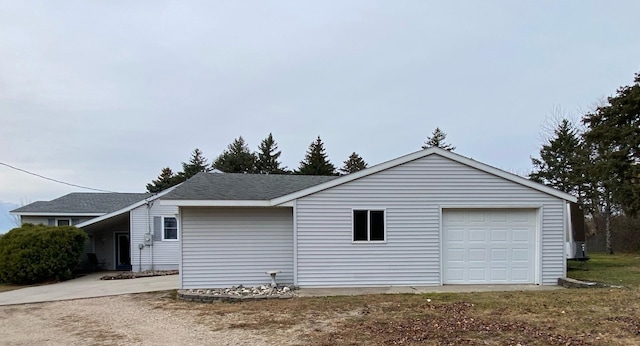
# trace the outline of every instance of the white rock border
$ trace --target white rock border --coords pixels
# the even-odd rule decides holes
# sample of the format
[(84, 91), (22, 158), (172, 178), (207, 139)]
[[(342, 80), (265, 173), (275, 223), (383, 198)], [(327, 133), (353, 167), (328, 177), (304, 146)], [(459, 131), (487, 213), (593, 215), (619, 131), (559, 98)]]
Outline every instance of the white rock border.
[(265, 285), (252, 287), (247, 287), (240, 285), (229, 288), (191, 289), (186, 289), (178, 290), (177, 296), (180, 300), (192, 302), (197, 302), (210, 303), (216, 301), (238, 301), (253, 300), (276, 299), (290, 299), (296, 296), (297, 287), (288, 285), (284, 285), (273, 287), (269, 285)]

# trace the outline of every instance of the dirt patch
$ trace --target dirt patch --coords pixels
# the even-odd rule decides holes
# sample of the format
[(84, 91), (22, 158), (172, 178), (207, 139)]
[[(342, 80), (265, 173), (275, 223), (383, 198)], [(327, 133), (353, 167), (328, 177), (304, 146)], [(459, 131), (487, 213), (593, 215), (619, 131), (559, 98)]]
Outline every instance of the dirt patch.
[(172, 345), (244, 345), (248, 344), (265, 345), (271, 344), (260, 336), (240, 329), (226, 330), (213, 328), (198, 322), (199, 315), (186, 309), (167, 310), (158, 308), (166, 302), (174, 300), (174, 294), (166, 293), (131, 295), (4, 307), (0, 307), (0, 339), (3, 345)]
[(203, 345), (492, 345), (640, 345), (640, 290), (632, 289), (582, 289), (544, 292), (492, 292), (463, 294), (397, 295), (372, 295), (316, 298), (302, 298), (207, 304), (178, 301), (176, 291), (140, 294), (50, 303), (0, 307), (0, 338), (2, 344), (15, 345), (47, 344), (52, 345), (107, 345), (118, 344), (147, 345), (178, 344)]
[(8, 284), (4, 283), (0, 283), (0, 292), (3, 292), (10, 291), (23, 288), (29, 286), (20, 285)]

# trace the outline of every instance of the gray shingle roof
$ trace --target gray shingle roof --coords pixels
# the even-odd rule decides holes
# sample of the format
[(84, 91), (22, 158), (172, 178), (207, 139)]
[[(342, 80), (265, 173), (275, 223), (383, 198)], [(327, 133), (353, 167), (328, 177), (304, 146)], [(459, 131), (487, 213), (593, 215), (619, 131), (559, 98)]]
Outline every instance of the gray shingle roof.
[(282, 196), (335, 179), (335, 176), (327, 176), (260, 174), (216, 173), (199, 173), (160, 199), (175, 200), (268, 200)]
[(150, 193), (71, 193), (50, 201), (38, 201), (11, 211), (15, 213), (30, 213), (34, 212), (41, 213), (66, 213), (70, 214), (79, 213), (109, 213), (126, 207), (153, 195)]

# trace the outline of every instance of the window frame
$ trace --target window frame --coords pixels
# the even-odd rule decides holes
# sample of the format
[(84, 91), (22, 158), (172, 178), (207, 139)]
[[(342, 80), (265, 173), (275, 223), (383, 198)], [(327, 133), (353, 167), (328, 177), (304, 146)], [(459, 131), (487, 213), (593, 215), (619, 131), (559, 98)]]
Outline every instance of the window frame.
[[(180, 237), (178, 217), (174, 216), (162, 216), (162, 224), (161, 222), (162, 228), (162, 241), (168, 241), (170, 242), (179, 241)], [(176, 225), (175, 230), (176, 228), (176, 238), (174, 239), (170, 239), (166, 238), (166, 230), (165, 225), (166, 227), (165, 220), (166, 218), (170, 218), (175, 219)]]
[[(387, 208), (368, 208), (365, 207), (361, 208), (351, 208), (351, 239), (353, 244), (383, 244), (387, 242)], [(367, 211), (367, 240), (355, 240), (355, 211)], [(383, 213), (383, 240), (371, 240), (371, 212), (379, 211)]]
[(61, 225), (64, 226), (72, 226), (72, 219), (70, 218), (56, 218), (55, 224), (57, 227), (61, 227), (62, 226), (58, 223), (61, 221), (68, 221), (68, 224), (66, 225)]

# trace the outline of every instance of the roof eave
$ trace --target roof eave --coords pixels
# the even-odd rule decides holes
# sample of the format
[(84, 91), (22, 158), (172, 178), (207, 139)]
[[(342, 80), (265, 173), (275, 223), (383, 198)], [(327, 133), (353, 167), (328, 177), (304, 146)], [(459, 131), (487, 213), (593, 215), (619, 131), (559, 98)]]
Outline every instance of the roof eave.
[(269, 207), (274, 205), (268, 200), (173, 200), (161, 199), (160, 202), (161, 205), (173, 206), (182, 207)]
[(76, 216), (90, 216), (94, 217), (103, 215), (106, 213), (84, 213), (62, 212), (20, 212), (10, 211), (10, 214), (22, 216), (63, 216), (69, 217)]
[(141, 206), (157, 199), (163, 196), (173, 190), (177, 185), (176, 186), (168, 188), (156, 194), (146, 198), (138, 202), (132, 204), (126, 207), (107, 214), (102, 214), (98, 217), (78, 224), (76, 227), (82, 228), (111, 218), (117, 216)]

